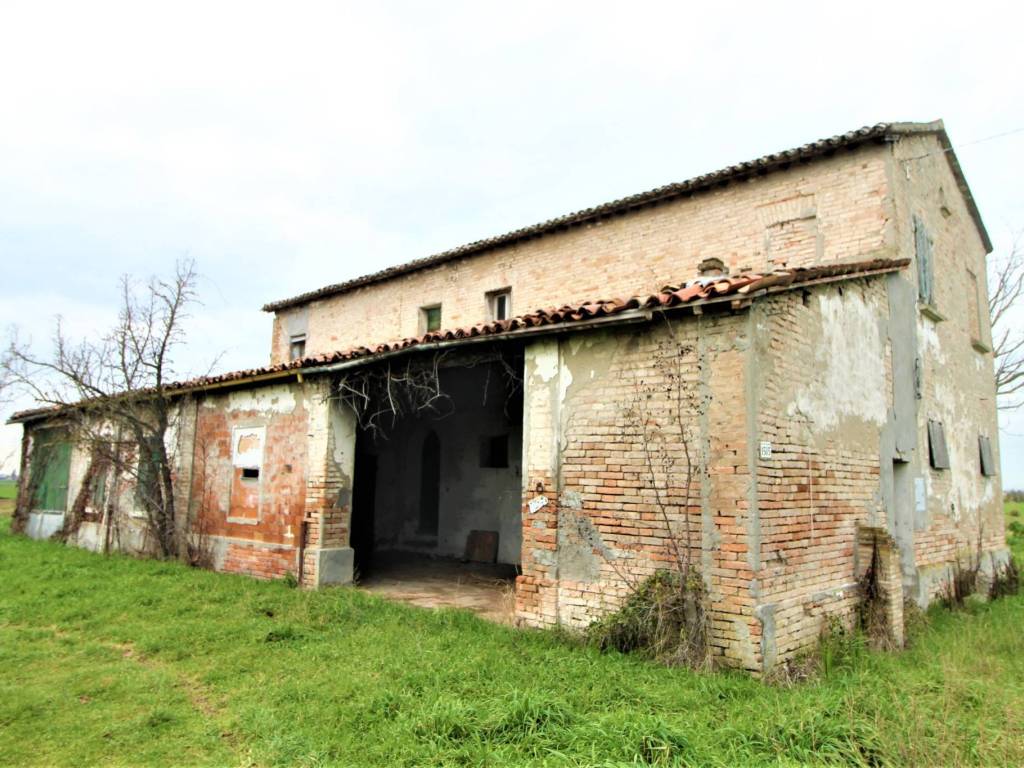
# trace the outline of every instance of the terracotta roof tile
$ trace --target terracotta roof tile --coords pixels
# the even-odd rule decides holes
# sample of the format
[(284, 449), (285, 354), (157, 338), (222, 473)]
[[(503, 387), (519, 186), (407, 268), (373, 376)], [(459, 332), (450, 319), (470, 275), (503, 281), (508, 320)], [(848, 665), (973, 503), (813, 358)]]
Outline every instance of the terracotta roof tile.
[[(660, 309), (696, 304), (730, 296), (749, 297), (763, 290), (781, 290), (830, 279), (851, 279), (867, 275), (896, 271), (908, 265), (909, 259), (877, 260), (781, 270), (765, 274), (747, 273), (736, 276), (698, 280), (679, 286), (670, 285), (653, 294), (593, 301), (538, 310), (505, 320), (481, 323), (471, 326), (441, 330), (395, 341), (331, 352), (277, 365), (247, 369), (169, 384), (170, 391), (197, 390), (284, 372), (311, 371), (335, 363), (367, 359), (415, 347), (487, 336), (498, 336), (541, 327), (577, 323), (643, 309)], [(53, 407), (18, 412), (11, 416), (10, 422), (27, 421), (54, 412)]]

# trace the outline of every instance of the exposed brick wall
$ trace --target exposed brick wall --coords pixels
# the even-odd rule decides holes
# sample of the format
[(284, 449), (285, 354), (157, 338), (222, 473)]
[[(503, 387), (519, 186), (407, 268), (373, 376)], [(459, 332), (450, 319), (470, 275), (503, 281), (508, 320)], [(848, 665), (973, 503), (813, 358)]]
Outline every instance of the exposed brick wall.
[[(878, 254), (885, 248), (890, 221), (885, 208), (888, 191), (886, 148), (873, 145), (668, 203), (437, 266), (309, 304), (306, 354), (314, 354), (417, 335), (421, 332), (419, 307), (441, 303), (444, 328), (470, 325), (487, 319), (485, 293), (511, 285), (513, 314), (575, 301), (640, 293), (694, 276), (698, 263), (709, 256), (722, 259), (733, 272), (746, 268), (760, 271), (773, 265), (861, 259)], [(289, 346), (284, 315), (307, 312), (307, 307), (285, 310), (274, 320), (271, 362), (286, 360)]]
[(265, 579), (281, 578), (287, 574), (295, 572), (296, 556), (294, 548), (265, 546), (255, 543), (232, 542), (228, 543), (221, 569), (226, 572), (238, 573)]
[[(584, 626), (618, 604), (634, 586), (657, 569), (675, 566), (678, 552), (703, 569), (711, 590), (714, 651), (721, 657), (742, 664), (753, 625), (748, 583), (747, 534), (743, 518), (748, 506), (749, 479), (743, 400), (746, 363), (744, 315), (672, 321), (672, 333), (660, 323), (543, 343), (543, 349), (527, 349), (527, 431), (524, 505), (537, 498), (540, 487), (550, 503), (535, 512), (524, 511), (523, 570), (517, 594), (517, 614), (523, 623)], [(695, 471), (687, 499), (685, 482), (688, 444)], [(664, 393), (679, 381), (679, 400)], [(686, 443), (682, 440), (678, 415), (682, 416)]]
[[(756, 573), (760, 617), (774, 626), (774, 636), (760, 648), (759, 663), (768, 666), (817, 641), (828, 615), (851, 619), (856, 603), (856, 547), (858, 527), (869, 521), (885, 526), (886, 513), (880, 504), (880, 438), (891, 404), (891, 373), (883, 327), (888, 308), (884, 280), (875, 279), (819, 288), (806, 294), (786, 294), (755, 305), (753, 312), (758, 327), (757, 440), (771, 443), (771, 458), (757, 458), (757, 498), (760, 546), (759, 567)], [(872, 391), (880, 393), (876, 401), (861, 396)], [(843, 390), (841, 379), (850, 379), (851, 388)]]

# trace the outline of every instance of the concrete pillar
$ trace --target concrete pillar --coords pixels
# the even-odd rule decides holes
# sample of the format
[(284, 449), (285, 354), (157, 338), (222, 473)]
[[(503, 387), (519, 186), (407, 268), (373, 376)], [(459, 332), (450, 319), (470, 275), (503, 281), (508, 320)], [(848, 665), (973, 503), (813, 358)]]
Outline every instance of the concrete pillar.
[(560, 409), (562, 394), (559, 382), (560, 364), (559, 342), (556, 338), (532, 342), (525, 350), (524, 377), (522, 563), (522, 573), (516, 581), (516, 619), (522, 624), (537, 626), (555, 624), (558, 620), (557, 596), (558, 582), (557, 564), (558, 478), (560, 463)]
[(306, 383), (306, 406), (309, 413), (308, 455), (305, 509), (306, 529), (305, 553), (303, 560), (303, 583), (314, 587), (348, 584), (353, 581), (354, 560), (349, 538), (357, 424), (355, 414), (347, 407), (329, 398), (330, 388), (327, 378)]

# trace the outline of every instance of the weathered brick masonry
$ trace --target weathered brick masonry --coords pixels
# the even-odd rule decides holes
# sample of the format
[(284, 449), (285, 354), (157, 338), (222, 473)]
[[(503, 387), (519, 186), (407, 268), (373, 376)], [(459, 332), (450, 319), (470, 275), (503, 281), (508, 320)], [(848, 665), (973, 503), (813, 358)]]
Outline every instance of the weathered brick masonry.
[(513, 313), (612, 296), (626, 296), (696, 275), (698, 264), (706, 258), (720, 258), (733, 273), (746, 269), (762, 271), (783, 263), (795, 266), (887, 255), (886, 174), (887, 148), (872, 144), (835, 158), (795, 166), (785, 173), (761, 176), (667, 203), (436, 266), (275, 314), (271, 362), (287, 361), (289, 329), (307, 332), (306, 354), (315, 354), (420, 334), (419, 307), (440, 303), (444, 328), (470, 325), (486, 318), (486, 292), (511, 285)]
[[(288, 360), (291, 337), (305, 335), (306, 360), (182, 385), (177, 450), (177, 508), (191, 510), (221, 569), (270, 579), (293, 573), (309, 586), (351, 582), (357, 429), (354, 414), (331, 397), (340, 370), (440, 350), (468, 357), (482, 333), (522, 351), (521, 573), (516, 582), (516, 618), (521, 625), (582, 627), (618, 605), (640, 579), (683, 558), (699, 566), (710, 596), (713, 652), (721, 663), (762, 672), (814, 642), (829, 619), (852, 620), (858, 580), (876, 553), (895, 639), (901, 638), (903, 598), (925, 604), (944, 588), (952, 561), (981, 549), (986, 570), (1005, 556), (999, 477), (982, 475), (978, 447), (987, 438), (998, 462), (995, 391), (985, 288), (987, 235), (940, 124), (879, 126), (694, 182), (677, 194), (645, 193), (641, 204), (616, 206), (522, 234), (338, 291), (326, 291), (277, 306), (271, 355), (274, 364)], [(881, 262), (800, 282), (787, 270), (747, 294), (726, 281), (722, 301), (709, 292), (685, 307), (642, 299), (665, 284), (687, 287), (703, 268), (705, 285), (714, 285), (719, 267), (731, 277), (813, 265), (872, 261)], [(487, 325), (487, 292), (511, 287), (514, 325)], [(443, 328), (474, 326), (378, 348), (373, 344), (420, 336), (423, 307), (441, 304)], [(951, 466), (932, 467), (928, 423), (945, 427)], [(46, 414), (28, 414), (23, 471), (30, 466), (33, 430), (46, 424)], [(77, 449), (71, 460), (71, 494), (81, 485), (85, 462)], [(96, 547), (104, 532), (91, 522), (79, 532), (80, 544)], [(53, 510), (35, 510), (37, 531), (51, 530)], [(598, 297), (638, 295), (636, 303), (592, 303)], [(145, 549), (136, 524), (129, 548)], [(569, 303), (565, 311), (523, 314)]]

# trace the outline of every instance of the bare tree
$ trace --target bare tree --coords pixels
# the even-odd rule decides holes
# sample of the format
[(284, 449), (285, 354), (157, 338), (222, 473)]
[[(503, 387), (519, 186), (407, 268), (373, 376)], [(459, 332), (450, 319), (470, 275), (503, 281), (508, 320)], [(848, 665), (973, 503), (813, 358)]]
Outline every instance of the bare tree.
[[(162, 557), (179, 555), (184, 543), (177, 525), (173, 481), (173, 446), (176, 412), (168, 385), (175, 377), (173, 360), (175, 349), (184, 342), (183, 326), (189, 306), (196, 301), (195, 287), (197, 276), (193, 260), (179, 262), (171, 279), (154, 278), (140, 284), (125, 276), (120, 285), (121, 306), (116, 324), (109, 333), (95, 339), (72, 340), (58, 317), (49, 355), (38, 355), (14, 334), (0, 364), (0, 377), (29, 394), (39, 405), (55, 408), (54, 423), (67, 431), (70, 439), (89, 453), (90, 465), (85, 477), (92, 482), (110, 483), (116, 489), (125, 477), (135, 488), (136, 503), (143, 509), (147, 528)], [(86, 498), (79, 493), (70, 517), (84, 508)], [(79, 523), (73, 518), (65, 524), (71, 530)], [(108, 515), (116, 512), (108, 502)]]
[(995, 366), (996, 392), (999, 399), (999, 408), (1006, 410), (1019, 408), (1023, 401), (1017, 398), (1024, 386), (1024, 331), (1012, 315), (1024, 290), (1024, 250), (1021, 246), (1021, 238), (1019, 234), (1006, 258), (991, 263), (989, 273), (989, 310), (992, 332)]

